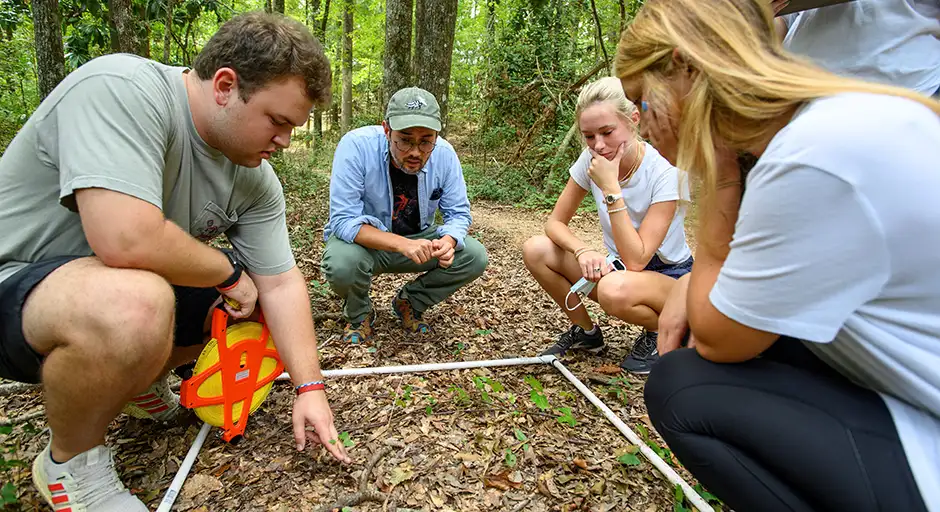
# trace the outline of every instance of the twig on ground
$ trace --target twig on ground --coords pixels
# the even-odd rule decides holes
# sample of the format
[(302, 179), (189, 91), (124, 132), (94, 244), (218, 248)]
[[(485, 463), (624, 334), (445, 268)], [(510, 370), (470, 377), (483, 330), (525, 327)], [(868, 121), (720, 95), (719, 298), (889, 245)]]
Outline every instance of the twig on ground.
[(374, 490), (369, 490), (368, 488), (372, 473), (377, 463), (395, 448), (402, 448), (404, 445), (399, 442), (392, 442), (391, 440), (387, 442), (388, 446), (383, 447), (374, 454), (366, 465), (360, 478), (359, 488), (358, 492), (340, 497), (335, 503), (317, 509), (317, 512), (330, 512), (334, 510), (340, 510), (345, 507), (358, 505), (366, 501), (372, 501), (382, 503), (387, 503), (389, 498), (387, 494)]
[(25, 414), (16, 417), (5, 419), (0, 419), (0, 426), (10, 426), (26, 422), (35, 419), (43, 417), (45, 413), (44, 407), (40, 407), (40, 408)]
[(529, 498), (519, 503), (511, 509), (511, 512), (518, 512), (524, 509), (532, 500), (532, 498)]
[(333, 320), (337, 320), (341, 318), (341, 313), (337, 312), (332, 312), (328, 313), (313, 315), (313, 321)]
[(12, 394), (20, 393), (26, 391), (30, 391), (41, 388), (41, 384), (17, 383), (8, 384), (0, 385), (0, 396), (8, 396)]

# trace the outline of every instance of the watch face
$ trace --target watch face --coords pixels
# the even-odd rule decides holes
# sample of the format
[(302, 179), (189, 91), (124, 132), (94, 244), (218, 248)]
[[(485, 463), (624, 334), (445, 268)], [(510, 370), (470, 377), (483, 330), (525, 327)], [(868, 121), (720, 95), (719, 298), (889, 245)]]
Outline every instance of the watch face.
[(613, 195), (607, 195), (605, 198), (606, 202), (609, 204), (610, 204), (616, 201)]

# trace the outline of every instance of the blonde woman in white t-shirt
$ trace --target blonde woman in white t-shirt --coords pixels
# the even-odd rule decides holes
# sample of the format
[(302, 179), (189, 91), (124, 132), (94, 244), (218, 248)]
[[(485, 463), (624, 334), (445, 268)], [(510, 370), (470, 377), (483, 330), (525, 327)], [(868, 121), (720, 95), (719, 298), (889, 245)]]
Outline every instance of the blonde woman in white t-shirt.
[[(539, 283), (561, 307), (573, 324), (544, 354), (562, 355), (571, 350), (583, 350), (598, 354), (605, 346), (599, 325), (595, 325), (571, 287), (582, 279), (595, 285), (589, 294), (607, 313), (646, 329), (634, 342), (632, 351), (620, 365), (625, 370), (640, 374), (648, 373), (657, 358), (658, 316), (677, 278), (691, 271), (692, 258), (683, 229), (685, 209), (683, 201), (688, 198), (687, 179), (651, 146), (637, 137), (638, 113), (634, 105), (628, 101), (618, 78), (606, 77), (588, 85), (581, 91), (576, 109), (576, 121), (587, 147), (570, 169), (570, 177), (545, 226), (545, 234), (530, 238), (524, 245), (523, 253), (526, 266)], [(568, 224), (588, 192), (596, 199), (605, 248), (593, 247), (580, 240), (569, 228)], [(617, 259), (611, 265), (605, 252)]]

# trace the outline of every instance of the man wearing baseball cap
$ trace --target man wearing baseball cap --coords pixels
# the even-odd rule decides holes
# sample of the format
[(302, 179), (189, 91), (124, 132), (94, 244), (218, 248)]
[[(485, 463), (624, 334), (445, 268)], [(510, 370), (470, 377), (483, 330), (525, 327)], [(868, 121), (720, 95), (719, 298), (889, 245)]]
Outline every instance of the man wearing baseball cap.
[[(470, 206), (460, 163), (453, 147), (437, 133), (441, 130), (440, 107), (434, 96), (423, 89), (411, 87), (397, 91), (390, 99), (383, 124), (351, 130), (340, 140), (334, 156), (330, 189), (330, 217), (324, 231), (326, 245), (321, 264), (322, 271), (334, 291), (344, 299), (345, 341), (355, 344), (365, 342), (372, 336), (375, 314), (369, 295), (373, 275), (384, 273), (421, 273), (396, 293), (391, 305), (392, 312), (407, 331), (428, 332), (430, 327), (423, 318), (424, 312), (482, 274), (489, 260), (481, 243), (466, 235), (471, 222)], [(435, 224), (437, 210), (442, 212), (443, 224)]]

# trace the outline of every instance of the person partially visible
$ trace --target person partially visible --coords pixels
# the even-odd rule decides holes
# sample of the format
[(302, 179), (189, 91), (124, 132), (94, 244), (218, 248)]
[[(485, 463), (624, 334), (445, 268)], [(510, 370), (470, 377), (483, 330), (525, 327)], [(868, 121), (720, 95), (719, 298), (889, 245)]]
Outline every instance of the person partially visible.
[[(460, 162), (453, 147), (439, 133), (441, 129), (440, 107), (435, 97), (427, 91), (416, 87), (400, 89), (390, 98), (382, 125), (364, 127), (350, 131), (342, 137), (335, 152), (330, 183), (330, 216), (324, 231), (326, 245), (321, 263), (322, 272), (334, 291), (344, 300), (343, 314), (346, 320), (343, 339), (352, 344), (365, 343), (372, 338), (375, 313), (370, 296), (372, 277), (382, 273), (416, 273), (420, 275), (400, 289), (391, 302), (391, 311), (408, 332), (429, 333), (430, 326), (424, 316), (425, 312), (483, 274), (488, 264), (487, 252), (483, 245), (467, 233), (472, 221), (468, 196)], [(438, 210), (442, 215), (442, 225), (435, 220)]]
[[(618, 78), (606, 77), (585, 86), (579, 96), (576, 108), (576, 120), (586, 147), (569, 171), (570, 177), (545, 225), (545, 234), (532, 237), (523, 246), (523, 256), (527, 269), (562, 309), (573, 325), (543, 354), (563, 355), (572, 349), (598, 353), (605, 347), (600, 327), (593, 322), (577, 296), (570, 293), (571, 287), (582, 278), (597, 284), (588, 297), (598, 302), (606, 313), (645, 329), (634, 341), (631, 351), (620, 364), (623, 369), (636, 374), (647, 374), (657, 358), (658, 315), (676, 280), (691, 270), (693, 259), (685, 238), (684, 223), (686, 207), (683, 201), (688, 199), (688, 181), (681, 172), (638, 136), (639, 111), (627, 100)], [(603, 251), (585, 243), (575, 236), (568, 224), (589, 192), (596, 203), (604, 244)], [(617, 268), (607, 264), (606, 253), (618, 259)]]
[[(840, 76), (785, 51), (776, 37), (768, 0), (648, 0), (625, 31), (616, 51), (615, 67), (628, 97), (641, 106), (641, 121), (653, 146), (697, 179), (697, 246), (694, 267), (673, 289), (660, 315), (659, 362), (654, 366), (644, 390), (649, 417), (685, 468), (731, 509), (743, 511), (940, 511), (940, 304), (940, 166), (940, 102), (910, 89)], [(691, 329), (693, 348), (680, 348), (683, 335)], [(756, 161), (748, 171), (739, 164), (748, 154)]]
[[(853, 0), (833, 5), (779, 16), (774, 20), (785, 49), (809, 58), (818, 65), (834, 73), (849, 77), (908, 88), (930, 96), (940, 94), (940, 0)], [(789, 2), (777, 0), (772, 4), (778, 13)]]
[[(67, 76), (38, 107), (0, 159), (0, 378), (42, 383), (50, 440), (33, 462), (32, 478), (44, 500), (55, 509), (106, 512), (148, 511), (121, 483), (105, 440), (109, 424), (124, 409), (149, 419), (168, 420), (181, 408), (166, 379), (169, 370), (196, 358), (208, 339), (210, 311), (225, 298), (225, 307), (235, 319), (248, 319), (257, 307), (263, 309), (273, 340), (297, 390), (292, 413), (293, 440), (298, 450), (321, 443), (338, 461), (350, 462), (336, 431), (322, 380), (306, 281), (295, 263), (289, 242), (281, 184), (267, 160), (275, 150), (288, 147), (292, 128), (305, 123), (313, 105), (329, 99), (330, 65), (320, 44), (303, 24), (282, 16), (253, 13), (233, 17), (214, 34), (196, 58), (193, 69), (167, 66), (138, 56), (119, 54), (95, 58)], [(232, 250), (215, 249), (206, 243), (225, 233)]]

